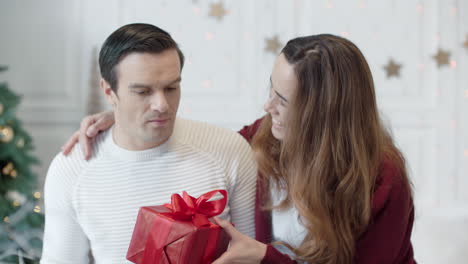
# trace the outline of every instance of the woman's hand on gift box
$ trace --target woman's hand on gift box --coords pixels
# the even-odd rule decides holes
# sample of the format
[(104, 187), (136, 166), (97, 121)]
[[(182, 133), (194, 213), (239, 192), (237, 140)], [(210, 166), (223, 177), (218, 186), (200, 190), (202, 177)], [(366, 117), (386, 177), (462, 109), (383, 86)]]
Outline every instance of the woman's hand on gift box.
[(260, 263), (264, 257), (267, 249), (267, 245), (260, 242), (245, 235), (241, 233), (233, 226), (229, 222), (218, 217), (214, 217), (216, 223), (224, 229), (228, 234), (231, 237), (230, 246), (227, 251), (220, 256), (213, 264), (245, 264)]

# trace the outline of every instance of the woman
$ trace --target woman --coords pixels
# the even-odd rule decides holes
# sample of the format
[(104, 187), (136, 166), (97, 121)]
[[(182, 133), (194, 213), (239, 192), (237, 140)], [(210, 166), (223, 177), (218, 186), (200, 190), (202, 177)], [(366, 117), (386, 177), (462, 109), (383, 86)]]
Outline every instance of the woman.
[[(363, 55), (355, 45), (346, 39), (331, 35), (314, 35), (290, 40), (276, 60), (272, 74), (270, 96), (265, 105), (267, 115), (239, 132), (251, 143), (256, 155), (260, 171), (271, 187), (271, 201), (268, 206), (273, 211), (273, 235), (279, 244), (264, 244), (240, 233), (226, 221), (217, 218), (218, 223), (231, 235), (231, 247), (214, 263), (294, 263), (298, 262), (321, 263), (415, 263), (410, 240), (414, 214), (411, 188), (402, 155), (396, 147), (380, 120), (376, 103), (374, 85), (369, 67)], [(83, 123), (82, 131), (90, 130), (88, 134), (95, 135), (96, 131), (107, 129), (113, 122), (111, 113), (104, 113), (86, 119)], [(296, 216), (290, 224), (280, 226), (276, 220), (286, 216)], [(68, 149), (79, 139), (76, 133), (64, 148)], [(289, 254), (280, 253), (281, 248), (289, 249)], [(267, 222), (258, 224), (257, 228), (268, 226)]]

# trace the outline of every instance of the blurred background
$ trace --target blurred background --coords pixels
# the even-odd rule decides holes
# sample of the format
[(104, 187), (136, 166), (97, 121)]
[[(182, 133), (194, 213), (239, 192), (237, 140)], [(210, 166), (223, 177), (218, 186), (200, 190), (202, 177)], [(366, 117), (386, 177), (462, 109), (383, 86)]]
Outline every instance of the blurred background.
[[(0, 259), (24, 253), (32, 259), (41, 252), (28, 250), (29, 238), (13, 233), (11, 215), (23, 210), (24, 214), (42, 214), (42, 187), (49, 163), (69, 136), (79, 127), (80, 120), (86, 115), (108, 108), (99, 88), (98, 52), (105, 38), (119, 27), (127, 23), (144, 22), (156, 25), (168, 31), (180, 45), (186, 56), (186, 65), (183, 71), (182, 98), (179, 110), (180, 116), (208, 122), (236, 130), (263, 115), (262, 106), (267, 96), (269, 77), (275, 57), (287, 40), (297, 36), (324, 33), (331, 33), (348, 38), (360, 48), (370, 64), (375, 81), (380, 109), (387, 125), (391, 127), (397, 143), (407, 158), (414, 187), (416, 215), (413, 237), (416, 258), (419, 263), (468, 263), (468, 132), (468, 0), (254, 0), (131, 0), (41, 0), (0, 0), (0, 65), (9, 67), (0, 74), (0, 80), (13, 93), (23, 97), (14, 116), (25, 131), (10, 135), (21, 126), (0, 124), (0, 152), (3, 146), (31, 136), (32, 142), (26, 140), (35, 150), (20, 150), (38, 159), (40, 164), (13, 162), (21, 170), (21, 165), (31, 166), (37, 185), (20, 191), (22, 176), (12, 177), (8, 161), (0, 162), (3, 188), (1, 208)], [(7, 181), (18, 183), (11, 185), (6, 189)], [(1, 245), (10, 245), (8, 253)]]

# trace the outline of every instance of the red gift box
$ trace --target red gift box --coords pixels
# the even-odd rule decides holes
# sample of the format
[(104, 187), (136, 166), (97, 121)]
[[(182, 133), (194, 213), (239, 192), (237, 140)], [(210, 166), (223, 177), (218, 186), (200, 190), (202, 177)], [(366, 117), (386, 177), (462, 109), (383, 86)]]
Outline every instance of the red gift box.
[[(173, 194), (171, 198), (171, 204), (165, 204), (161, 206), (153, 206), (141, 207), (139, 212), (126, 258), (136, 264), (207, 264), (212, 262), (218, 258), (226, 250), (229, 243), (229, 237), (225, 231), (219, 226), (209, 221), (208, 218), (215, 216), (223, 212), (227, 202), (227, 192), (224, 190), (216, 190), (204, 194), (198, 198), (190, 197), (185, 191), (182, 198), (179, 194)], [(207, 201), (217, 193), (223, 194), (223, 199), (212, 201)]]

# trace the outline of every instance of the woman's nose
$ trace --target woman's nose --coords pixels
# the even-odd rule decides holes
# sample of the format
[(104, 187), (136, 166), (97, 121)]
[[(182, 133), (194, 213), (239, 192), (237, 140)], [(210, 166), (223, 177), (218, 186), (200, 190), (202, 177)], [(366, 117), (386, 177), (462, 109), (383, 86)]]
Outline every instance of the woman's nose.
[(274, 112), (275, 106), (275, 100), (274, 96), (270, 96), (267, 100), (264, 105), (264, 111), (270, 113)]

